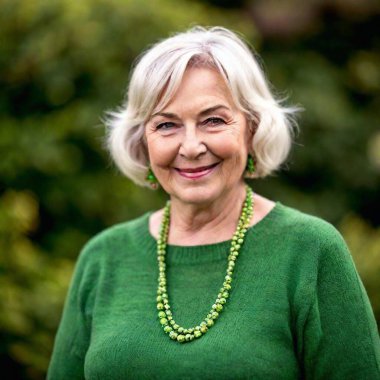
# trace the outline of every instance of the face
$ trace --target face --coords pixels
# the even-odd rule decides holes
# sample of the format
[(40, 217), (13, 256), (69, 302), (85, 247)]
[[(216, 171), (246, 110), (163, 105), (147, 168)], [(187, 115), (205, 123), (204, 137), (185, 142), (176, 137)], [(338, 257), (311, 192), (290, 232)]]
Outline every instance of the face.
[(248, 151), (247, 147), (250, 134), (245, 115), (235, 106), (229, 90), (220, 74), (215, 70), (207, 68), (190, 68), (185, 73), (179, 89), (166, 107), (153, 115), (145, 125), (145, 134), (151, 167), (164, 190), (173, 198), (184, 203), (205, 204), (215, 201), (234, 191), (240, 191), (243, 184), (242, 176), (245, 168)]

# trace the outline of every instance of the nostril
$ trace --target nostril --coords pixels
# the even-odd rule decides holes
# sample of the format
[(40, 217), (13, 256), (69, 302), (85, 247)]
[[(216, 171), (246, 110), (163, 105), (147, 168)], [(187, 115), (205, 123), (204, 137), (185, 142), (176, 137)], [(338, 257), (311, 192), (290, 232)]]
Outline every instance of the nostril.
[(190, 158), (195, 158), (204, 153), (207, 151), (207, 147), (205, 143), (197, 138), (193, 139), (185, 139), (182, 143), (180, 147), (179, 154), (185, 157)]

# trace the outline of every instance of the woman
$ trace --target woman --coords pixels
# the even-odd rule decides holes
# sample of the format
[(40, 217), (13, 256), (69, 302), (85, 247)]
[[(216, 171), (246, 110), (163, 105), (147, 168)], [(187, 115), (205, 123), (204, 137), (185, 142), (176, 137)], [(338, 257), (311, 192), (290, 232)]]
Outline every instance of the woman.
[(86, 245), (77, 264), (57, 336), (48, 375), (50, 379), (356, 379), (380, 379), (379, 339), (371, 306), (342, 237), (330, 224), (253, 193), (244, 183), (244, 177), (264, 177), (278, 169), (288, 154), (292, 138), (291, 116), (297, 110), (283, 107), (273, 98), (257, 61), (243, 41), (227, 29), (197, 27), (158, 43), (145, 53), (134, 68), (125, 105), (110, 120), (109, 148), (116, 163), (124, 174), (140, 185), (161, 186), (171, 197), (164, 209), (115, 226), (99, 234)]

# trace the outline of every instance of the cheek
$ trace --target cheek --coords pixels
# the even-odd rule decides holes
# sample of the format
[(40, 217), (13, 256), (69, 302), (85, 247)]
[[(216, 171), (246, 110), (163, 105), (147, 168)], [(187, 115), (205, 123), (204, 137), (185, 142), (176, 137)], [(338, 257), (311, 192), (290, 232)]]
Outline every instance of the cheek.
[(167, 140), (163, 141), (159, 138), (151, 138), (153, 139), (148, 139), (147, 144), (150, 162), (153, 167), (165, 167), (172, 162), (175, 158), (177, 154), (178, 148), (176, 143)]
[(246, 143), (242, 137), (243, 136), (237, 136), (230, 134), (232, 135), (225, 136), (218, 138), (213, 139), (212, 144), (210, 144), (210, 149), (213, 153), (221, 158), (226, 159), (232, 159), (235, 161), (239, 161), (241, 157), (245, 156), (246, 148)]

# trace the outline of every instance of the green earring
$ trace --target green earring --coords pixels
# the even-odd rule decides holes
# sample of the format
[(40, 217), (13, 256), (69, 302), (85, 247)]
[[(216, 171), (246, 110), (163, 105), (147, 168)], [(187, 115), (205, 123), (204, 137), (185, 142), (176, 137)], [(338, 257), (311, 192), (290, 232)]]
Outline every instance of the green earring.
[(157, 189), (159, 184), (158, 180), (157, 179), (150, 166), (149, 165), (148, 172), (146, 178), (146, 180), (149, 184), (152, 189)]
[(255, 166), (253, 158), (251, 154), (248, 154), (247, 162), (246, 167), (246, 174), (247, 172), (250, 177), (255, 171)]

